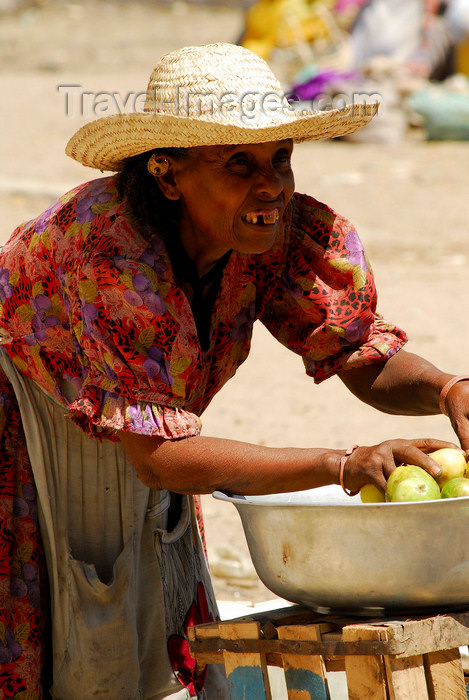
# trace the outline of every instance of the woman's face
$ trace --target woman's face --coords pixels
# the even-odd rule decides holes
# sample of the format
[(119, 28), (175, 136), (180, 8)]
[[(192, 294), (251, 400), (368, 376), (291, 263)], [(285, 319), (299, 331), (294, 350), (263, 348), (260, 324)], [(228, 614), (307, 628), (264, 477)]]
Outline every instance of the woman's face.
[(178, 199), (181, 207), (181, 221), (180, 232), (181, 240), (189, 255), (196, 263), (201, 275), (229, 249), (248, 254), (262, 253), (270, 249), (278, 233), (284, 211), (294, 191), (294, 177), (291, 167), (292, 141), (278, 141), (269, 143), (231, 146), (208, 146), (192, 148), (188, 159), (172, 162), (172, 199)]

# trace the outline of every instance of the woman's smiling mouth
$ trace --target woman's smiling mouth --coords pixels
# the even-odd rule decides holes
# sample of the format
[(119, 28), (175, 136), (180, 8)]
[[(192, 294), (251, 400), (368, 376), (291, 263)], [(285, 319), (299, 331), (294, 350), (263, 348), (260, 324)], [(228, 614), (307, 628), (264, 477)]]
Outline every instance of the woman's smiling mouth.
[(256, 210), (249, 212), (244, 216), (242, 217), (244, 221), (251, 224), (266, 225), (270, 225), (274, 224), (278, 221), (279, 217), (279, 211), (278, 207), (273, 209), (264, 209)]

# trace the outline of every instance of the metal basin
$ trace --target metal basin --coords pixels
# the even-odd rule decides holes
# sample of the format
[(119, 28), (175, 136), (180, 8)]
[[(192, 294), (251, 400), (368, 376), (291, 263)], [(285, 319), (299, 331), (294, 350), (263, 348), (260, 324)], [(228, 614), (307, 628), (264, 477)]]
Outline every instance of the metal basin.
[(274, 594), (293, 602), (303, 604), (319, 612), (339, 611), (366, 615), (383, 614), (387, 611), (440, 611), (452, 609), (469, 609), (469, 497), (410, 503), (362, 504), (359, 497), (349, 498), (336, 485), (300, 492), (247, 497), (214, 492), (214, 498), (234, 504), (240, 515), (252, 560), (260, 579)]

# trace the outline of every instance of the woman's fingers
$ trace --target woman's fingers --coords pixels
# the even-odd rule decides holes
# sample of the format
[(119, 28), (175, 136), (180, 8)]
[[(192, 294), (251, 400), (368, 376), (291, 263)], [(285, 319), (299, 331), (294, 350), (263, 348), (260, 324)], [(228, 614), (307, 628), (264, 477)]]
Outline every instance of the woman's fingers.
[(377, 445), (357, 448), (347, 460), (344, 475), (345, 485), (352, 490), (357, 490), (366, 483), (373, 483), (384, 491), (387, 480), (396, 467), (401, 464), (411, 464), (421, 467), (433, 477), (438, 477), (441, 472), (441, 468), (437, 462), (431, 458), (428, 453), (444, 448), (461, 449), (455, 444), (447, 441), (425, 438), (410, 440), (399, 439), (386, 441)]
[[(408, 443), (393, 445), (392, 449), (396, 465), (401, 464), (410, 464), (418, 466), (422, 468), (434, 477), (438, 477), (441, 473), (441, 467), (428, 453), (445, 448), (460, 449), (458, 445), (446, 441), (429, 439), (417, 439)], [(391, 472), (385, 471), (387, 479), (393, 470), (392, 468)]]
[[(373, 482), (380, 490), (384, 492), (386, 490), (387, 478), (384, 474), (383, 470), (381, 473), (378, 472)], [(395, 464), (394, 467), (396, 466)]]
[[(441, 474), (441, 468), (438, 463), (416, 446), (410, 446), (402, 450), (397, 450), (394, 455), (397, 459), (397, 463), (408, 464), (418, 466), (422, 468), (435, 478)], [(389, 472), (386, 477), (389, 477)]]
[(453, 428), (458, 436), (462, 448), (469, 453), (469, 381), (461, 381), (452, 386), (446, 397), (445, 406)]

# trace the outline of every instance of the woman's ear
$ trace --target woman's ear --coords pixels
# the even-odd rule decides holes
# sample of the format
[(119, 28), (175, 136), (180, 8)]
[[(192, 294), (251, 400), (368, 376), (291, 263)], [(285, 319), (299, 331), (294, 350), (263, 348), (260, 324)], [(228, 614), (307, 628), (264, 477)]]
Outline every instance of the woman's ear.
[(154, 178), (158, 186), (165, 197), (170, 200), (176, 201), (180, 198), (180, 194), (177, 188), (175, 178), (175, 171), (177, 171), (177, 165), (178, 161), (166, 155), (160, 156), (153, 154), (149, 159), (147, 167), (149, 172)]
[(155, 178), (160, 189), (163, 194), (166, 198), (170, 200), (175, 201), (179, 200), (180, 194), (177, 188), (172, 175), (172, 169), (170, 169), (166, 175), (159, 178)]

